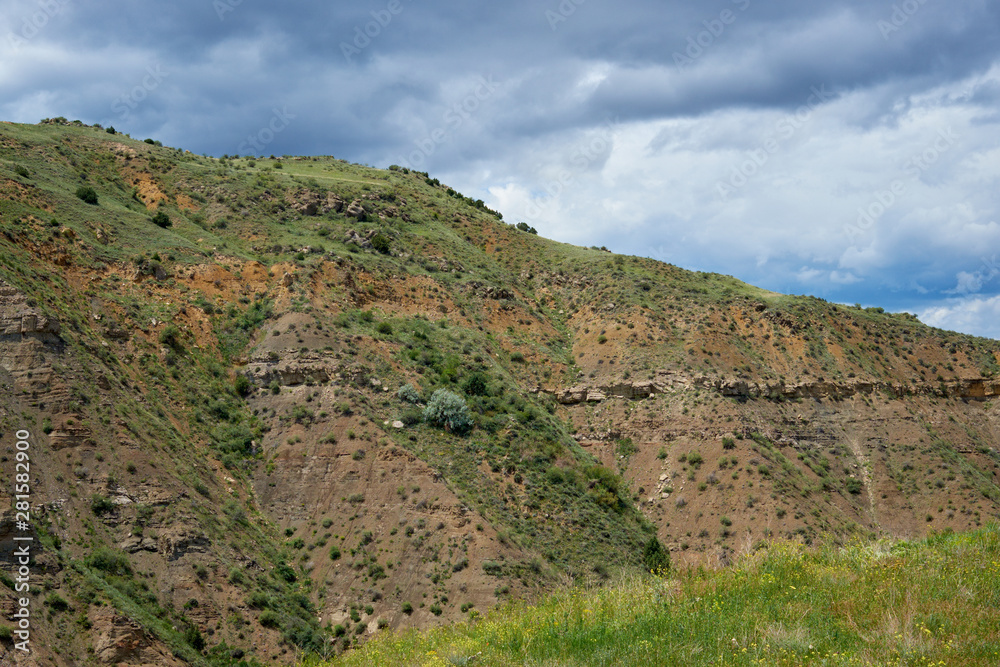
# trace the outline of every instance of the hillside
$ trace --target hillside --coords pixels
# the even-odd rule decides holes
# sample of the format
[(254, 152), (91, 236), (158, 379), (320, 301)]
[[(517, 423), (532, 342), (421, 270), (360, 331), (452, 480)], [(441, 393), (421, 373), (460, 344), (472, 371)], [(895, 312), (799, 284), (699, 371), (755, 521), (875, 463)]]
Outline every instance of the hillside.
[[(16, 431), (31, 433), (34, 633), (36, 664), (69, 665), (87, 657), (100, 664), (290, 664), (306, 653), (333, 654), (390, 628), (427, 627), (461, 620), (513, 598), (533, 599), (568, 582), (593, 583), (646, 566), (644, 554), (655, 536), (676, 563), (724, 565), (769, 536), (842, 541), (976, 528), (999, 515), (1000, 343), (928, 328), (911, 317), (771, 293), (721, 275), (690, 272), (656, 261), (556, 243), (501, 221), (498, 215), (423, 173), (358, 166), (330, 157), (212, 158), (57, 119), (37, 125), (0, 124), (0, 422), (13, 482)], [(426, 422), (425, 411), (440, 388), (467, 404), (472, 428)], [(0, 527), (0, 555), (13, 567), (17, 523), (12, 509)], [(5, 611), (15, 611), (15, 592), (0, 586)]]

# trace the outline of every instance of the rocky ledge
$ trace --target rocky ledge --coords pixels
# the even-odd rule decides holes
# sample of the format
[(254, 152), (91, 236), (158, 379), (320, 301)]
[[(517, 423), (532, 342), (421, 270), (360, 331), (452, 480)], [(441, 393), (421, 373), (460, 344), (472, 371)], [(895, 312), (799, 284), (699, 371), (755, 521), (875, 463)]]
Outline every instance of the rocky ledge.
[(855, 379), (839, 382), (821, 380), (789, 384), (783, 382), (761, 383), (739, 378), (684, 377), (671, 373), (659, 373), (654, 380), (623, 381), (608, 384), (590, 385), (582, 384), (549, 392), (562, 404), (570, 405), (588, 402), (601, 402), (609, 398), (622, 398), (632, 400), (647, 398), (657, 394), (692, 387), (700, 387), (715, 391), (725, 396), (740, 398), (793, 399), (809, 398), (820, 399), (843, 399), (858, 395), (869, 395), (877, 393), (899, 397), (918, 395), (928, 395), (977, 400), (988, 400), (1000, 396), (1000, 380), (984, 378), (964, 379), (908, 384), (889, 382), (877, 382)]

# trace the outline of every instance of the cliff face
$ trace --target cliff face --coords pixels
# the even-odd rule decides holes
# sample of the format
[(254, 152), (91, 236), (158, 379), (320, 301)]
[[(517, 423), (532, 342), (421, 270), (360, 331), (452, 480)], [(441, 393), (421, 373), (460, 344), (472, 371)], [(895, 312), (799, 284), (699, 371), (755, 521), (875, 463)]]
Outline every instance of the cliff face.
[[(721, 564), (770, 535), (811, 541), (970, 528), (997, 516), (1000, 505), (1000, 391), (998, 343), (927, 328), (912, 318), (768, 293), (723, 276), (692, 273), (657, 262), (558, 244), (506, 225), (495, 214), (421, 173), (363, 168), (327, 158), (264, 160), (204, 158), (87, 128), (4, 126), (0, 133), (0, 406), (6, 466), (14, 463), (12, 432), (32, 432), (32, 515), (39, 546), (35, 555), (38, 656), (48, 664), (209, 664), (255, 657), (264, 664), (293, 662), (301, 651), (331, 655), (384, 630), (459, 621), (514, 596), (530, 596), (569, 581), (596, 582), (616, 571), (643, 567), (642, 550), (654, 533), (677, 562)], [(442, 388), (466, 405), (473, 427), (465, 434), (425, 421), (425, 408)], [(13, 515), (0, 522), (0, 558), (13, 553)], [(73, 196), (83, 170), (100, 197), (94, 206)], [(12, 612), (15, 593), (0, 586), (0, 605)], [(154, 210), (168, 215), (167, 228), (152, 223)]]

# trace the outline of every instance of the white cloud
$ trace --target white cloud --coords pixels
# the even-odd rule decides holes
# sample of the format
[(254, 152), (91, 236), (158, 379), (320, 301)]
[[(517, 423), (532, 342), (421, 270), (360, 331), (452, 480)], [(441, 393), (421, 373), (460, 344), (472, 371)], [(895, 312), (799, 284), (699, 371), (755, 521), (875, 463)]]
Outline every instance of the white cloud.
[(969, 333), (1000, 340), (1000, 295), (991, 297), (970, 297), (952, 300), (926, 309), (919, 313), (920, 320), (932, 326)]

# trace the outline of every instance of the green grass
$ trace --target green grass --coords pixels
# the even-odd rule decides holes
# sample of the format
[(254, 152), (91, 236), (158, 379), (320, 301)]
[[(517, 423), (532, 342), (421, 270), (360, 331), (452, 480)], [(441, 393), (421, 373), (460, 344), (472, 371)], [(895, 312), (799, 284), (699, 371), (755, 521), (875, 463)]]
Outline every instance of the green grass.
[(567, 590), (531, 606), (519, 602), (500, 608), (475, 621), (421, 633), (412, 631), (379, 637), (330, 665), (433, 665), (466, 664), (505, 665), (994, 665), (1000, 663), (1000, 528), (993, 525), (975, 532), (935, 536), (919, 542), (877, 542), (807, 550), (791, 543), (771, 543), (743, 558), (733, 567), (723, 571), (686, 570), (669, 578), (631, 577), (599, 590)]

